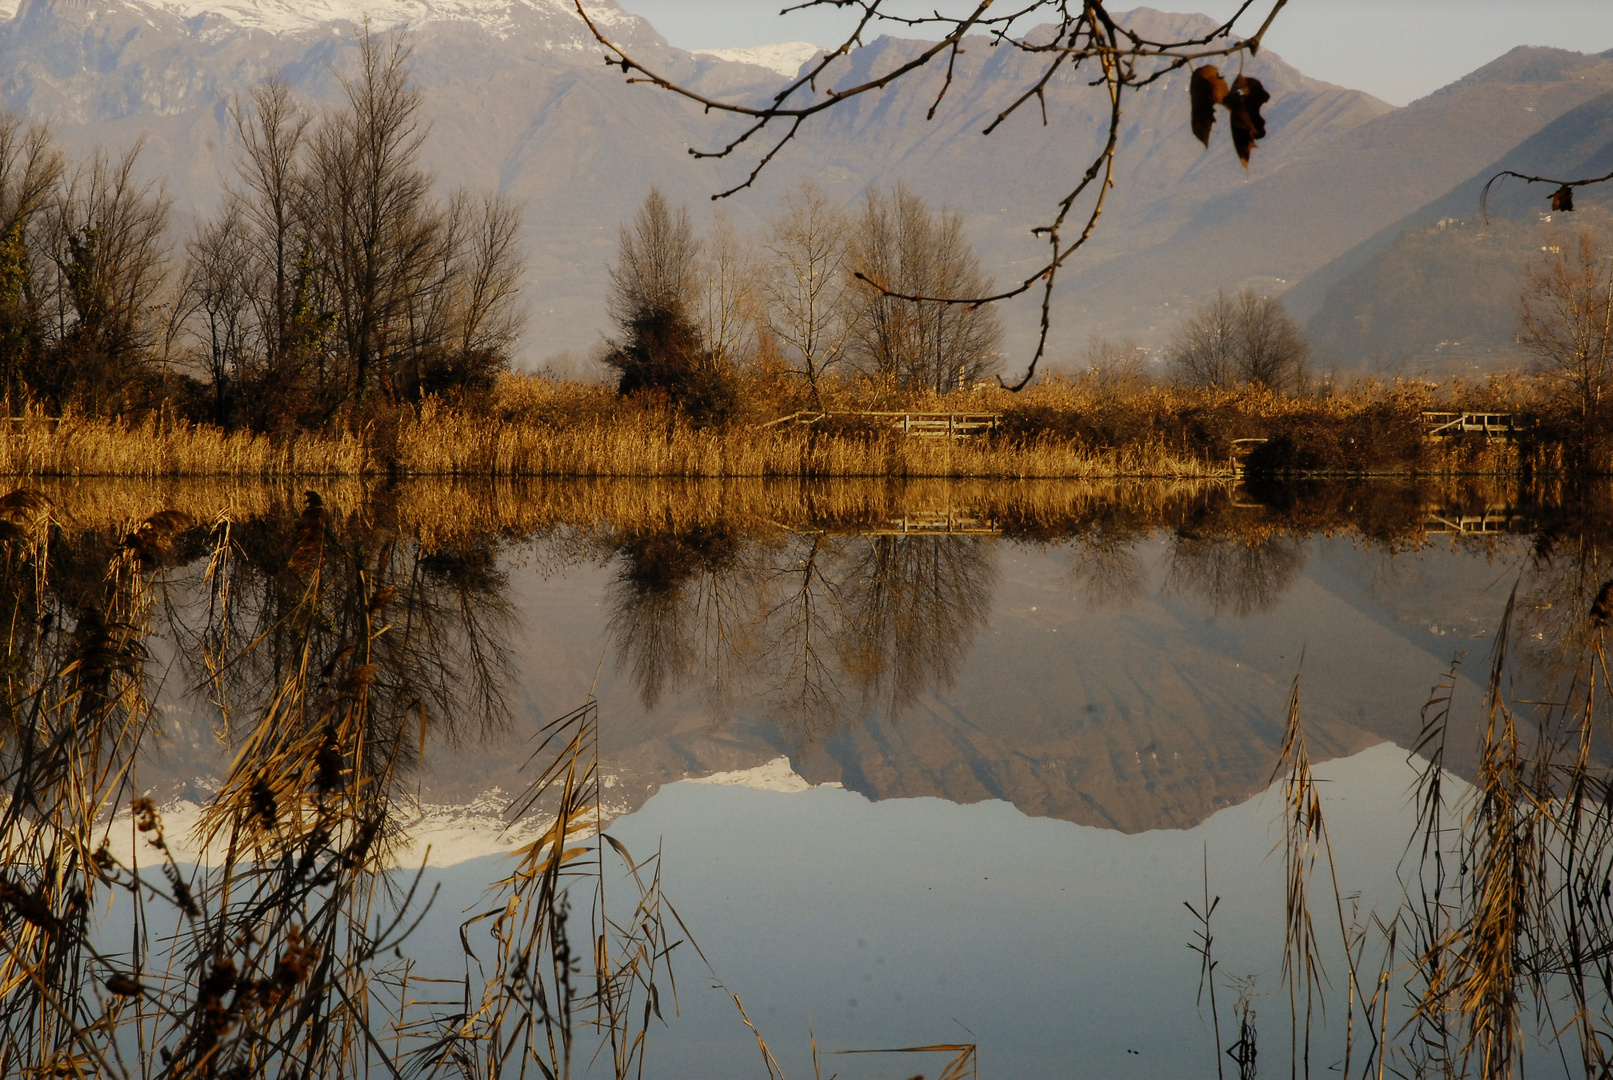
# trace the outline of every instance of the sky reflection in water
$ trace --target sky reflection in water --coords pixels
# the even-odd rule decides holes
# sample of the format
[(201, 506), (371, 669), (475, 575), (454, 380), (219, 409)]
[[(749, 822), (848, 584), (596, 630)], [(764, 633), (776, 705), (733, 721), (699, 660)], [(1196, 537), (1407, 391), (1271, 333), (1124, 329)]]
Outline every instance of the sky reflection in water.
[[(1286, 1012), (1277, 979), (1283, 915), (1278, 796), (1267, 794), (1291, 680), (1299, 671), (1306, 731), (1323, 783), (1343, 884), (1363, 913), (1398, 896), (1393, 873), (1412, 829), (1408, 757), (1430, 689), (1458, 651), (1469, 650), (1477, 672), (1515, 580), (1546, 590), (1546, 576), (1530, 577), (1528, 538), (1444, 539), (1399, 554), (1351, 535), (1198, 536), (1155, 528), (1115, 544), (974, 537), (792, 538), (748, 554), (734, 536), (672, 574), (640, 544), (593, 563), (537, 575), (511, 567), (512, 596), (527, 627), (514, 643), (523, 709), (552, 714), (597, 675), (615, 834), (639, 855), (662, 847), (666, 888), (728, 987), (739, 994), (790, 1075), (806, 1075), (809, 1023), (826, 1050), (979, 1038), (987, 1076), (1212, 1075), (1214, 1045), (1195, 1002), (1198, 961), (1187, 948), (1207, 850), (1223, 975), (1254, 975), (1267, 1068), (1287, 1064)], [(760, 1055), (725, 996), (709, 989), (702, 964), (686, 957), (680, 980), (684, 1010), (650, 1056), (653, 1075), (761, 1075)], [(833, 636), (838, 680), (809, 709), (779, 698), (780, 672), (798, 671), (764, 625), (813, 559), (828, 564), (823, 635)], [(674, 782), (728, 769), (777, 777), (781, 753), (806, 792)], [(825, 1073), (908, 1076), (940, 1063), (830, 1058)], [(1321, 1068), (1334, 1064), (1340, 1032), (1320, 1027)], [(1475, 711), (1481, 688), (1462, 678), (1459, 701)], [(460, 881), (487, 873), (472, 862)], [(1472, 753), (1457, 739), (1453, 763)]]
[[(1286, 1017), (1276, 980), (1282, 945), (1279, 801), (1268, 795), (1290, 686), (1298, 672), (1306, 737), (1322, 778), (1344, 886), (1364, 912), (1387, 898), (1413, 816), (1405, 804), (1422, 704), (1455, 655), (1470, 652), (1448, 764), (1469, 777), (1484, 658), (1515, 582), (1521, 597), (1515, 668), (1525, 684), (1552, 686), (1555, 643), (1571, 641), (1606, 569), (1592, 524), (1452, 538), (1427, 531), (1455, 513), (1392, 490), (1269, 498), (1215, 489), (1154, 501), (1154, 513), (1095, 498), (1079, 516), (1050, 526), (999, 508), (864, 513), (859, 522), (756, 524), (670, 499), (664, 511), (560, 520), (438, 546), (419, 563), (425, 628), (442, 623), (455, 650), (480, 641), (486, 668), (474, 697), (509, 673), (491, 723), (421, 729), (420, 800), (443, 808), (521, 789), (531, 736), (543, 722), (597, 694), (604, 798), (613, 833), (641, 857), (661, 847), (667, 893), (729, 987), (739, 993), (792, 1076), (805, 1075), (808, 1024), (828, 1050), (979, 1038), (986, 1076), (1212, 1075), (1214, 1046), (1194, 1005), (1198, 962), (1187, 946), (1207, 851), (1223, 975), (1254, 975), (1265, 1068), (1286, 1062)], [(684, 1014), (651, 1046), (653, 1076), (763, 1074), (754, 1042), (692, 955), (678, 969)], [(458, 916), (501, 871), (488, 837), (427, 818), (414, 832), (446, 890), (415, 942), (419, 960), (456, 966)], [(196, 792), (218, 760), (200, 718), (179, 718), (176, 738), (143, 767), (142, 780)], [(848, 1057), (824, 1066), (845, 1076), (933, 1074), (940, 1064)], [(726, 772), (786, 791), (681, 782)], [(1339, 1039), (1321, 1034), (1323, 1070)]]

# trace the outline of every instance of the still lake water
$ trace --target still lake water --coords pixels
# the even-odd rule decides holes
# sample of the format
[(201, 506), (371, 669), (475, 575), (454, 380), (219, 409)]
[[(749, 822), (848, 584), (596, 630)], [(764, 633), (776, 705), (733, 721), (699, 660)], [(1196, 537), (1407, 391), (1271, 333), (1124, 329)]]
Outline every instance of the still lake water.
[[(460, 630), (444, 635), (444, 663), (464, 667), (467, 637), (476, 639), (504, 717), (423, 737), (413, 854), (442, 891), (412, 944), (423, 965), (462, 966), (456, 924), (531, 832), (498, 830), (542, 723), (596, 698), (607, 830), (640, 857), (660, 849), (663, 887), (711, 966), (685, 948), (676, 956), (678, 1014), (651, 1035), (649, 1076), (758, 1077), (768, 1072), (728, 993), (737, 994), (789, 1077), (811, 1075), (810, 1038), (822, 1052), (976, 1041), (981, 1076), (1215, 1076), (1217, 1054), (1190, 939), (1208, 873), (1225, 1028), (1234, 978), (1253, 996), (1265, 1075), (1288, 1068), (1288, 999), (1278, 980), (1283, 951), (1282, 795), (1271, 789), (1294, 679), (1351, 920), (1393, 910), (1402, 893), (1396, 874), (1414, 827), (1412, 756), (1431, 689), (1461, 654), (1448, 765), (1471, 778), (1486, 658), (1515, 588), (1517, 679), (1551, 685), (1561, 620), (1582, 619), (1604, 571), (1596, 514), (1506, 493), (1363, 486), (1273, 492), (1224, 487), (994, 493), (981, 486), (793, 494), (768, 513), (770, 493), (636, 488), (626, 496), (595, 484), (586, 497), (500, 493), (493, 502), (530, 498), (563, 507), (527, 519), (420, 532), (428, 572), (451, 582)], [(141, 762), (141, 779), (178, 819), (211, 788), (227, 759), (207, 717), (177, 688), (169, 693), (173, 735)], [(824, 1076), (935, 1076), (946, 1055), (824, 1057)], [(1314, 1027), (1312, 1068), (1327, 1072), (1342, 1057), (1342, 1012), (1333, 1007)], [(169, 576), (175, 609), (199, 602), (193, 563)], [(407, 511), (355, 513), (407, 536)]]

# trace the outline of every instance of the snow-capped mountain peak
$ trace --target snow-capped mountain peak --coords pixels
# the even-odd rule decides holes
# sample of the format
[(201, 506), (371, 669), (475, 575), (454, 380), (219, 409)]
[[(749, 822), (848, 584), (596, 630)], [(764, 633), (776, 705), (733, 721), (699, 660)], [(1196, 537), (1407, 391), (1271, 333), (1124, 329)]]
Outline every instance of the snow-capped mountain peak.
[(802, 65), (822, 51), (819, 46), (804, 42), (788, 42), (745, 48), (723, 48), (696, 50), (698, 55), (712, 56), (725, 60), (750, 64), (767, 68), (785, 77), (794, 77)]
[[(362, 24), (366, 20), (379, 29), (447, 22), (470, 23), (499, 33), (536, 19), (567, 28), (577, 45), (593, 42), (570, 0), (132, 0), (109, 5), (117, 8), (142, 7), (189, 21), (214, 16), (240, 27), (277, 33), (295, 33), (334, 23)], [(606, 32), (636, 31), (645, 26), (643, 20), (622, 10), (613, 0), (585, 0), (585, 10)], [(0, 17), (11, 17), (21, 7), (53, 1), (41, 0), (0, 0)], [(94, 9), (93, 0), (83, 6)]]

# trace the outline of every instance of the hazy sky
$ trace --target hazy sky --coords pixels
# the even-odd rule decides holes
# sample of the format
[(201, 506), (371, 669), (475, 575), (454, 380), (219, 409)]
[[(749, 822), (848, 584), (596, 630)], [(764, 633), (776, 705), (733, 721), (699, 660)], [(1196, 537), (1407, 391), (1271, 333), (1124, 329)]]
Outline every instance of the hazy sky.
[[(1550, 45), (1589, 53), (1613, 49), (1613, 0), (1290, 0), (1267, 39), (1270, 48), (1308, 75), (1366, 91), (1394, 104), (1406, 103), (1452, 81), (1518, 45)], [(744, 46), (790, 41), (836, 44), (848, 20), (846, 13), (829, 10), (778, 15), (780, 0), (620, 0), (627, 9), (647, 17), (673, 45), (690, 49)], [(1235, 0), (1200, 0), (1196, 3), (1159, 4), (1164, 9), (1203, 11), (1224, 16), (1236, 8)], [(912, 5), (933, 10), (935, 0)], [(944, 12), (959, 5), (940, 0)], [(1269, 0), (1257, 0), (1257, 8), (1267, 10)], [(1118, 0), (1116, 11), (1128, 5)]]

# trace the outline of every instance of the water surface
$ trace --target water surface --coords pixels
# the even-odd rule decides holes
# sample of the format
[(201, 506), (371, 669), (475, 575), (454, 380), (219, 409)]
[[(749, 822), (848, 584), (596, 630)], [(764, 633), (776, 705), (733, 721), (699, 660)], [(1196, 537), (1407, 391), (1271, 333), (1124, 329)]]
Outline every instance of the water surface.
[[(1306, 746), (1321, 778), (1340, 882), (1355, 926), (1398, 900), (1426, 702), (1443, 677), (1455, 690), (1446, 767), (1472, 778), (1488, 656), (1513, 601), (1511, 675), (1523, 692), (1553, 692), (1607, 569), (1597, 504), (1492, 488), (1360, 484), (1265, 490), (1221, 486), (845, 485), (827, 487), (574, 484), (491, 490), (419, 487), (331, 494), (331, 527), (352, 564), (401, 583), (387, 616), (411, 635), (396, 657), (424, 694), (400, 850), (446, 889), (418, 935), (421, 963), (460, 964), (455, 923), (542, 820), (508, 821), (545, 722), (596, 700), (602, 798), (609, 831), (641, 857), (659, 849), (665, 890), (710, 964), (679, 951), (678, 1014), (651, 1035), (650, 1076), (765, 1076), (759, 1051), (727, 993), (737, 993), (790, 1076), (806, 1072), (809, 1031), (825, 1050), (975, 1041), (985, 1076), (1213, 1075), (1217, 1054), (1190, 940), (1205, 881), (1222, 898), (1216, 925), (1223, 1024), (1238, 985), (1255, 997), (1265, 1067), (1287, 1066), (1287, 998), (1279, 983), (1284, 895), (1275, 775), (1295, 686)], [(208, 623), (209, 584), (200, 547), (175, 552), (156, 584), (168, 623), (151, 648), (164, 667), (165, 739), (144, 751), (137, 778), (181, 822), (217, 785), (240, 739), (207, 704), (185, 635)], [(237, 529), (239, 633), (272, 623), (275, 560), (293, 545), (297, 492), (269, 492)], [(830, 1059), (825, 1074), (909, 1076), (941, 1064), (863, 1056)], [(1318, 1020), (1314, 1067), (1338, 1064), (1342, 1019)], [(255, 675), (242, 668), (237, 683), (249, 703)]]

